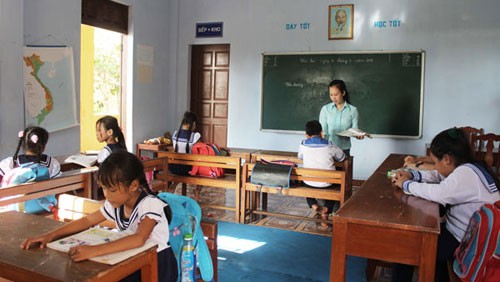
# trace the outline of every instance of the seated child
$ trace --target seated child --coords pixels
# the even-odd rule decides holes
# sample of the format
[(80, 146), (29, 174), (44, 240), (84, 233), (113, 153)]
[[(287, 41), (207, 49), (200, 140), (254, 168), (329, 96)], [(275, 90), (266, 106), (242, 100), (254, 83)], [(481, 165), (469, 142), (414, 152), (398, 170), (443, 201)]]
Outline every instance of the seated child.
[[(455, 128), (450, 128), (436, 135), (432, 141), (430, 149), (430, 156), (436, 169), (432, 171), (418, 170), (400, 171), (393, 177), (392, 181), (394, 185), (402, 189), (405, 193), (410, 194), (447, 206), (445, 220), (441, 227), (441, 232), (438, 238), (436, 261), (435, 281), (448, 281), (447, 261), (453, 259), (454, 252), (464, 236), (471, 217), (484, 203), (491, 203), (500, 200), (498, 189), (500, 182), (495, 176), (484, 161), (479, 162), (474, 159), (473, 151), (463, 130)], [(411, 281), (413, 267), (396, 263), (393, 267), (393, 281)]]
[[(97, 176), (97, 180), (102, 188), (106, 199), (103, 208), (85, 217), (71, 222), (40, 236), (26, 239), (21, 245), (21, 249), (28, 249), (38, 242), (41, 248), (45, 247), (48, 242), (83, 231), (106, 220), (114, 221), (119, 231), (129, 231), (131, 234), (118, 240), (93, 246), (83, 245), (74, 247), (69, 250), (69, 254), (72, 260), (79, 261), (102, 255), (126, 250), (142, 246), (149, 240), (158, 245), (158, 281), (173, 282), (177, 281), (177, 262), (169, 243), (169, 225), (165, 208), (167, 204), (152, 194), (146, 181), (142, 162), (134, 155), (124, 150), (120, 150), (111, 154), (100, 166)], [(140, 281), (140, 270), (125, 279), (127, 281)]]
[[(298, 152), (298, 158), (303, 160), (303, 168), (313, 168), (335, 170), (335, 165), (334, 161), (343, 161), (346, 157), (343, 151), (332, 142), (322, 138), (322, 127), (318, 120), (313, 120), (306, 123), (305, 127), (306, 137), (300, 144)], [(334, 212), (334, 206), (335, 202), (330, 200), (326, 200), (323, 206), (319, 205), (317, 199), (311, 198), (306, 198), (308, 205), (324, 219), (328, 219), (328, 214)], [(326, 188), (331, 186), (331, 184), (327, 183), (308, 181), (303, 181), (307, 185), (316, 188)], [(321, 229), (327, 229), (328, 225), (324, 223), (321, 224)]]
[[(18, 145), (15, 153), (13, 157), (8, 157), (0, 161), (0, 178), (4, 176), (9, 171), (24, 164), (31, 163), (38, 163), (47, 167), (51, 178), (60, 175), (60, 163), (54, 158), (43, 153), (48, 142), (49, 134), (44, 128), (32, 126), (33, 127), (27, 127), (24, 131), (20, 131), (18, 135), (19, 139)], [(23, 147), (24, 154), (19, 154), (20, 148)]]
[[(55, 159), (43, 153), (47, 144), (49, 138), (49, 134), (44, 128), (32, 126), (27, 128), (23, 131), (18, 132), (19, 142), (15, 153), (13, 157), (7, 157), (0, 162), (0, 188), (4, 188), (27, 182), (42, 180), (55, 177), (59, 175), (61, 170), (59, 162)], [(20, 210), (29, 213), (38, 213), (44, 211), (52, 211), (57, 202), (55, 195), (50, 195), (37, 199), (28, 200), (21, 205), (15, 204), (9, 205), (6, 209)], [(30, 164), (40, 165), (40, 168), (23, 168), (24, 165), (30, 166)], [(18, 154), (22, 145), (24, 154)]]
[[(175, 131), (172, 136), (172, 141), (175, 153), (191, 153), (191, 149), (195, 143), (201, 139), (201, 134), (195, 131), (197, 119), (196, 115), (192, 112), (185, 112), (179, 128), (179, 130)], [(169, 166), (169, 171), (175, 174), (179, 175), (183, 175), (187, 176), (192, 168), (190, 165), (173, 164)], [(194, 192), (195, 200), (198, 201), (201, 190), (201, 186), (197, 186)], [(172, 183), (169, 188), (169, 191), (173, 193), (178, 183)]]
[(96, 125), (96, 137), (99, 142), (106, 142), (106, 146), (100, 150), (97, 157), (97, 161), (100, 165), (111, 153), (120, 150), (127, 150), (123, 133), (119, 127), (118, 122), (116, 118), (112, 116), (105, 116), (97, 120)]
[(174, 149), (174, 152), (181, 153), (191, 153), (191, 149), (193, 145), (201, 139), (201, 134), (195, 131), (196, 129), (196, 125), (197, 119), (196, 115), (192, 112), (185, 112), (179, 128), (179, 130), (175, 131), (172, 136), (172, 140)]

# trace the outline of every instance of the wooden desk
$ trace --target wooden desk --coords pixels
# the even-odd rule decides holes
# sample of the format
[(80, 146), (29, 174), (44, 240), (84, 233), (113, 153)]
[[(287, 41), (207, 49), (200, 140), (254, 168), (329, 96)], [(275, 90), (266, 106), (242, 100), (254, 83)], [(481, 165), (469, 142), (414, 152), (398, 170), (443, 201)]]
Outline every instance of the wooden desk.
[(0, 250), (0, 276), (15, 281), (113, 281), (117, 281), (138, 270), (142, 271), (142, 281), (157, 281), (157, 259), (156, 246), (129, 259), (112, 266), (91, 261), (73, 262), (66, 253), (46, 248), (42, 249), (37, 248), (28, 250), (20, 250), (20, 244), (28, 237), (38, 235), (58, 227), (64, 223), (56, 221), (40, 216), (12, 211), (0, 214)]
[[(412, 196), (403, 196), (400, 190), (393, 187), (386, 175), (386, 171), (398, 167), (402, 164), (405, 155), (391, 154), (354, 195), (344, 204), (333, 218), (333, 228), (330, 281), (345, 281), (346, 274), (345, 272), (347, 255), (357, 256), (418, 266), (419, 270), (419, 281), (433, 281), (434, 277), (437, 239), (440, 232), (439, 213), (438, 204)], [(399, 166), (393, 166), (396, 162)]]
[(297, 164), (302, 164), (302, 160), (298, 158), (298, 153), (296, 152), (281, 151), (265, 150), (259, 150), (251, 154), (251, 162), (253, 163), (261, 159), (270, 160), (268, 161), (275, 160), (286, 160), (291, 161)]
[(157, 158), (158, 156), (158, 152), (163, 151), (173, 151), (173, 149), (172, 145), (162, 144), (151, 144), (137, 143), (136, 146), (136, 155), (140, 158), (142, 155), (142, 151), (149, 151), (153, 152), (153, 158)]
[(58, 177), (40, 181), (17, 185), (11, 187), (0, 189), (0, 206), (4, 206), (10, 204), (39, 198), (55, 194), (58, 194), (80, 189), (83, 189), (83, 193), (85, 197), (90, 198), (91, 196), (92, 169), (83, 169), (81, 170), (74, 170), (63, 172)]

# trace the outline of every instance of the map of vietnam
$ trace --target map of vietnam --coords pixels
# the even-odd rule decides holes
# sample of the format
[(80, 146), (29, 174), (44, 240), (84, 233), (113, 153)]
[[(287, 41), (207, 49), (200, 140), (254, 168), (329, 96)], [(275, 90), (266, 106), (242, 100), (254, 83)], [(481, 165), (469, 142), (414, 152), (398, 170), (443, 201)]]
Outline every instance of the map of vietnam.
[(30, 73), (37, 83), (36, 85), (32, 83), (29, 84), (30, 92), (33, 91), (29, 97), (34, 98), (34, 88), (42, 87), (44, 94), (45, 106), (41, 105), (40, 102), (43, 102), (36, 99), (31, 100), (33, 101), (26, 101), (29, 105), (29, 111), (35, 116), (36, 111), (36, 118), (38, 124), (42, 123), (46, 117), (53, 109), (53, 99), (52, 94), (48, 87), (42, 82), (38, 75), (40, 68), (45, 64), (37, 54), (33, 54), (29, 56), (22, 57), (27, 67), (31, 68), (32, 71)]

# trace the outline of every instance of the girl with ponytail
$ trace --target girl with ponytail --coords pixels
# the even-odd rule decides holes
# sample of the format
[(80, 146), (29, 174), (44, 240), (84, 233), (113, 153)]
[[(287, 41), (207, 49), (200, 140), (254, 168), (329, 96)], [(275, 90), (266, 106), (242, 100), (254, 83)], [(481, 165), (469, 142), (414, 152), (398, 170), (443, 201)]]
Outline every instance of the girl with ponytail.
[[(24, 164), (31, 163), (38, 163), (48, 168), (51, 177), (54, 177), (60, 174), (60, 163), (54, 158), (43, 153), (48, 142), (49, 137), (49, 133), (43, 128), (35, 126), (31, 126), (18, 133), (19, 140), (18, 145), (14, 154), (13, 157), (7, 157), (0, 162), (0, 179), (9, 171)], [(25, 154), (20, 154), (21, 148)]]
[(106, 142), (106, 146), (98, 152), (97, 161), (98, 163), (102, 163), (111, 153), (120, 150), (127, 150), (125, 142), (124, 136), (116, 118), (112, 116), (105, 116), (96, 121), (96, 137), (99, 142)]

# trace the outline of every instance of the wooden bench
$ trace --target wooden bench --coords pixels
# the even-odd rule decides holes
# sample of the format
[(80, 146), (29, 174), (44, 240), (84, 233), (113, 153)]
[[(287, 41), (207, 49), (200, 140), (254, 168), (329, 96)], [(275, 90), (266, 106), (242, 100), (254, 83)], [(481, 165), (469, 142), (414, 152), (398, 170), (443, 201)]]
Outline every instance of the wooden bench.
[[(341, 207), (347, 199), (352, 195), (352, 157), (342, 162), (336, 162), (336, 170), (313, 169), (296, 167), (293, 168), (290, 176), (291, 184), (291, 188), (279, 188), (256, 185), (251, 183), (250, 179), (254, 163), (244, 165), (243, 176), (244, 182), (242, 186), (242, 208), (240, 222), (244, 223), (247, 215), (252, 216), (253, 214), (268, 215), (296, 219), (329, 222), (326, 220), (317, 219), (282, 213), (270, 212), (267, 209), (267, 193), (280, 194), (284, 196), (307, 197), (340, 201)], [(302, 183), (303, 180), (310, 181), (326, 182), (335, 184), (333, 188), (318, 189), (309, 187)], [(259, 200), (262, 193), (262, 201)]]
[(0, 189), (0, 206), (5, 206), (10, 204), (22, 202), (47, 196), (56, 194), (60, 194), (71, 191), (83, 189), (83, 195), (89, 198), (91, 197), (92, 173), (95, 169), (82, 169), (63, 172), (59, 177), (41, 181), (23, 184), (6, 188)]
[[(158, 157), (166, 157), (167, 161), (167, 168), (163, 175), (163, 179), (168, 182), (181, 183), (189, 185), (194, 185), (205, 186), (235, 190), (235, 206), (233, 207), (205, 204), (200, 204), (200, 206), (216, 209), (230, 210), (235, 212), (235, 221), (238, 221), (240, 217), (240, 202), (241, 174), (240, 157), (221, 156), (212, 156), (193, 154), (187, 154), (168, 152), (159, 152)], [(225, 176), (221, 178), (211, 178), (207, 177), (178, 175), (171, 173), (168, 169), (168, 165), (172, 164), (177, 164), (193, 166), (203, 166), (223, 168), (226, 170), (234, 170), (236, 174), (225, 173)], [(182, 194), (186, 196), (186, 191), (183, 189)]]

